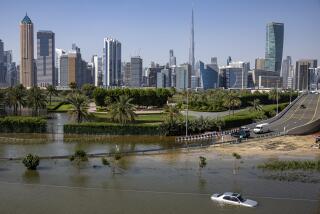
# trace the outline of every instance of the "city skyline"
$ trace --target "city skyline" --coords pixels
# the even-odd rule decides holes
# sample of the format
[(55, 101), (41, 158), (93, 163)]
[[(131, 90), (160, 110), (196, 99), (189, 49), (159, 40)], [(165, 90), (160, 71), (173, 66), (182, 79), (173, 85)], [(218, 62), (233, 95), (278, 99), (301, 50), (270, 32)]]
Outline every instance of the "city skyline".
[[(152, 60), (163, 65), (168, 62), (167, 54), (169, 49), (173, 49), (177, 60), (177, 64), (188, 62), (190, 41), (190, 16), (192, 8), (192, 1), (181, 4), (175, 1), (169, 2), (174, 7), (166, 9), (167, 18), (155, 18), (163, 6), (158, 2), (151, 3), (140, 1), (141, 9), (127, 1), (109, 3), (120, 8), (107, 14), (92, 15), (84, 19), (70, 10), (70, 2), (66, 3), (66, 7), (60, 8), (58, 17), (48, 18), (53, 11), (41, 10), (42, 6), (35, 5), (36, 1), (31, 0), (26, 3), (20, 2), (21, 7), (17, 8), (9, 2), (2, 5), (0, 12), (1, 16), (5, 16), (7, 21), (0, 24), (1, 29), (7, 29), (0, 35), (6, 50), (13, 50), (13, 58), (19, 65), (19, 33), (18, 24), (27, 10), (34, 24), (34, 32), (42, 30), (52, 30), (56, 35), (56, 48), (70, 50), (71, 43), (77, 43), (82, 49), (83, 58), (88, 62), (94, 53), (102, 57), (103, 38), (108, 37), (118, 38), (122, 43), (123, 61), (130, 61), (131, 56), (140, 55), (144, 60), (144, 66), (148, 66)], [(315, 45), (318, 41), (317, 36), (319, 34), (316, 21), (320, 15), (314, 12), (320, 8), (320, 1), (312, 0), (302, 6), (302, 2), (296, 1), (290, 1), (290, 10), (284, 8), (288, 5), (288, 1), (278, 1), (277, 7), (270, 13), (262, 13), (271, 6), (264, 2), (250, 3), (246, 0), (237, 2), (226, 2), (218, 1), (202, 3), (195, 1), (193, 6), (195, 19), (195, 59), (209, 62), (211, 57), (218, 56), (218, 65), (224, 65), (229, 54), (235, 60), (250, 61), (252, 66), (255, 58), (264, 56), (265, 44), (265, 25), (270, 22), (283, 22), (285, 26), (284, 45), (283, 57), (290, 55), (294, 61), (305, 58), (320, 59), (320, 54)], [(146, 8), (146, 13), (138, 14), (129, 20), (127, 16), (117, 19), (118, 15), (131, 10), (138, 12)], [(233, 11), (233, 16), (227, 16), (233, 8), (241, 9), (245, 4), (248, 14), (240, 15), (237, 11)], [(81, 6), (74, 4), (73, 8), (80, 13), (89, 3), (85, 3)], [(217, 9), (216, 13), (211, 13), (205, 6), (209, 8), (224, 9), (225, 16), (220, 16), (221, 11)], [(100, 11), (98, 7), (106, 4), (98, 1), (94, 5), (97, 13)], [(260, 15), (255, 16), (254, 23), (250, 18), (249, 14), (260, 12)], [(47, 2), (53, 9), (58, 7), (58, 2)], [(89, 32), (80, 33), (79, 31), (84, 29), (79, 26), (78, 22), (88, 27), (84, 30)], [(111, 21), (107, 18), (116, 13), (116, 17)], [(314, 34), (302, 34), (307, 31), (314, 30)], [(151, 5), (159, 10), (149, 11)], [(298, 17), (295, 16), (299, 9), (299, 14), (305, 14)], [(164, 33), (164, 29), (167, 29), (168, 33)], [(271, 4), (276, 1), (267, 1)], [(151, 11), (155, 16), (150, 16)], [(153, 40), (156, 35), (157, 41)], [(253, 8), (257, 10), (251, 12)], [(149, 27), (145, 31), (145, 26)], [(207, 26), (212, 26), (212, 30)], [(134, 22), (133, 26), (129, 25)]]

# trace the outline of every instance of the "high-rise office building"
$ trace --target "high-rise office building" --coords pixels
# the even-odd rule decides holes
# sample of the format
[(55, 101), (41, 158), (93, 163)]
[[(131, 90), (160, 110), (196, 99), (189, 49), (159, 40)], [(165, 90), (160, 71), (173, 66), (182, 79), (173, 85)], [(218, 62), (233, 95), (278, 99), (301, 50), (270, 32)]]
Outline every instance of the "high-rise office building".
[(156, 87), (159, 88), (164, 88), (171, 87), (171, 68), (165, 68), (161, 69), (161, 71), (157, 73), (157, 83)]
[(211, 57), (211, 63), (209, 64), (213, 64), (218, 65), (217, 58), (218, 57)]
[(2, 40), (0, 38), (0, 63), (3, 63), (4, 57), (4, 44)]
[(308, 59), (306, 60), (299, 60), (296, 62), (295, 81), (295, 89), (300, 91), (305, 90), (310, 90), (310, 86), (312, 82), (312, 72), (316, 67), (317, 69), (317, 60), (315, 59)]
[(103, 60), (103, 85), (104, 87), (111, 86), (120, 86), (121, 80), (121, 43), (118, 41), (114, 39), (110, 38), (106, 38), (104, 39)]
[(49, 85), (53, 85), (54, 86), (56, 85), (55, 54), (55, 34), (51, 31), (38, 31), (37, 34), (37, 85), (41, 87), (45, 87)]
[(0, 38), (0, 86), (5, 83), (6, 70), (4, 64), (4, 44)]
[(231, 56), (228, 56), (227, 61), (227, 66), (229, 66), (229, 65), (232, 61), (232, 60)]
[[(283, 89), (288, 89), (288, 83), (289, 85), (291, 84), (287, 81), (291, 81), (293, 76), (289, 76), (289, 74), (293, 73), (289, 71), (292, 69), (292, 61), (290, 56), (287, 56), (287, 58), (283, 60), (282, 65), (280, 76), (282, 77), (283, 81)], [(292, 78), (289, 78), (290, 77)]]
[(65, 53), (67, 52), (62, 49), (57, 49), (56, 47), (55, 52), (55, 76), (56, 84), (54, 85), (60, 86), (61, 82), (61, 66), (60, 68), (61, 56), (65, 54), (67, 54)]
[(68, 77), (68, 72), (69, 68), (68, 64), (69, 60), (68, 58), (68, 54), (64, 53), (59, 57), (60, 62), (59, 63), (59, 86), (62, 87), (68, 87), (69, 82)]
[(274, 71), (280, 73), (281, 69), (282, 57), (283, 52), (284, 32), (284, 25), (283, 23), (279, 23), (271, 22), (273, 23), (268, 23), (266, 27), (266, 39), (265, 60), (265, 70), (272, 71)]
[(265, 70), (265, 59), (263, 58), (256, 58), (255, 61), (255, 69), (261, 70)]
[(24, 85), (26, 87), (30, 87), (36, 84), (36, 79), (34, 55), (34, 41), (33, 28), (33, 24), (31, 20), (28, 16), (27, 13), (26, 15), (23, 19), (20, 24), (20, 59), (21, 57), (20, 64), (20, 83)]
[(193, 9), (192, 9), (191, 26), (190, 44), (189, 51), (189, 63), (191, 67), (191, 75), (195, 75), (195, 54), (194, 56), (195, 51), (194, 36), (194, 18)]
[(142, 82), (142, 62), (143, 62), (139, 55), (136, 57), (131, 57), (130, 70), (130, 79), (129, 83), (130, 87), (140, 87)]
[(238, 61), (240, 62), (230, 62), (228, 66), (224, 66), (220, 68), (220, 72), (219, 72), (221, 76), (220, 85), (221, 87), (235, 89), (246, 89), (248, 85), (248, 72), (250, 69), (250, 63), (248, 62), (244, 62)]
[(97, 56), (98, 55), (94, 55), (92, 58), (93, 67), (94, 71), (94, 84), (95, 86), (99, 86), (101, 85), (101, 81), (100, 78), (102, 74), (102, 58)]
[(170, 49), (169, 54), (169, 66), (171, 66), (169, 67), (176, 66), (176, 57), (175, 57), (172, 49)]
[(183, 64), (175, 68), (176, 78), (176, 89), (179, 90), (187, 90), (185, 89), (191, 88), (191, 65), (189, 64)]
[(204, 89), (204, 90), (216, 88), (218, 87), (218, 74), (219, 70), (217, 65), (216, 64), (206, 65), (202, 62), (200, 60), (199, 64), (200, 82), (200, 87)]

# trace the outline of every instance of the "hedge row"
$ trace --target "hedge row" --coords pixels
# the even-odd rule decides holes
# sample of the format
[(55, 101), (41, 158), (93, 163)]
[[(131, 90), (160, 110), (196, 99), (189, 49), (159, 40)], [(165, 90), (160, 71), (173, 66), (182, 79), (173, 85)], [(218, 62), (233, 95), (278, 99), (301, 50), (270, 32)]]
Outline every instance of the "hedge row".
[(64, 127), (64, 133), (83, 134), (94, 134), (115, 135), (160, 135), (159, 131), (159, 127), (158, 125), (148, 124), (131, 124), (123, 125), (114, 123), (96, 122), (86, 122), (84, 123), (75, 123), (65, 124)]
[(107, 96), (110, 100), (110, 102), (114, 102), (122, 95), (126, 95), (132, 98), (132, 103), (136, 105), (143, 106), (156, 106), (161, 107), (166, 104), (169, 97), (172, 97), (174, 92), (171, 90), (162, 88), (152, 89), (151, 88), (147, 89), (132, 89), (126, 88), (122, 89), (116, 88), (118, 89), (111, 89), (97, 88), (93, 91), (93, 95), (96, 105), (99, 106), (105, 106), (105, 100)]
[[(170, 136), (181, 135), (185, 134), (185, 121), (178, 121), (170, 123), (165, 122), (160, 125), (154, 124), (128, 124), (123, 126), (115, 123), (99, 122), (73, 123), (64, 125), (64, 133), (85, 134), (94, 134), (117, 135), (165, 135)], [(222, 118), (225, 123), (222, 130), (234, 128), (253, 123), (261, 114), (268, 118), (273, 115), (276, 109), (276, 105), (268, 105), (270, 106), (265, 106), (261, 112), (253, 112), (245, 111), (234, 115), (226, 116)], [(188, 134), (197, 134), (202, 133), (206, 131), (218, 131), (218, 127), (216, 126), (215, 119), (209, 119), (202, 118), (195, 120), (190, 120), (188, 123)], [(285, 104), (279, 104), (279, 111), (283, 110), (287, 106), (286, 102)]]
[(41, 133), (46, 132), (46, 127), (47, 123), (46, 120), (38, 117), (25, 117), (7, 116), (9, 117), (0, 118), (0, 132), (5, 133)]

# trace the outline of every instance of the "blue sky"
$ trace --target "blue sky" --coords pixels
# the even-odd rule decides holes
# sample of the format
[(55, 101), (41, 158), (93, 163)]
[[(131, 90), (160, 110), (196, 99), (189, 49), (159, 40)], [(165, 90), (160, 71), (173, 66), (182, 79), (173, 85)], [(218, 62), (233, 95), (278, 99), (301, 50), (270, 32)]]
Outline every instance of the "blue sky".
[(4, 41), (6, 50), (13, 49), (15, 61), (19, 58), (19, 23), (27, 11), (35, 26), (35, 32), (39, 30), (52, 30), (56, 35), (56, 48), (71, 49), (71, 45), (74, 41), (80, 48), (84, 59), (88, 61), (93, 54), (102, 55), (103, 37), (113, 37), (122, 42), (122, 55), (123, 61), (127, 61), (130, 56), (139, 55), (144, 59), (144, 66), (149, 65), (151, 60), (162, 64), (168, 62), (169, 49), (173, 49), (179, 64), (188, 61), (188, 54), (190, 33), (191, 9), (193, 4), (195, 16), (195, 57), (209, 63), (210, 57), (217, 56), (219, 65), (224, 65), (229, 54), (234, 60), (250, 61), (253, 65), (255, 57), (264, 57), (265, 43), (265, 24), (272, 21), (281, 22), (285, 24), (284, 56), (291, 55), (294, 61), (301, 58), (314, 58), (320, 60), (320, 0), (169, 0), (53, 0), (49, 1), (41, 0), (12, 0), (8, 1), (1, 1), (0, 14), (0, 38)]

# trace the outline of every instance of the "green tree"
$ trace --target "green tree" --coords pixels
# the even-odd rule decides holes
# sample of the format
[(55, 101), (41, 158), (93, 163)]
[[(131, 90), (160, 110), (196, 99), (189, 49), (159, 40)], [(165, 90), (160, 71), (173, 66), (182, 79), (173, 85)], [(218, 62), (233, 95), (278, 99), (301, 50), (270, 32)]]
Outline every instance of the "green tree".
[(166, 119), (167, 121), (172, 122), (178, 120), (182, 117), (182, 115), (178, 107), (174, 105), (169, 105), (165, 107)]
[(241, 101), (239, 97), (240, 96), (238, 96), (234, 93), (233, 92), (229, 92), (224, 98), (224, 100), (223, 105), (228, 108), (229, 112), (229, 116), (231, 112), (231, 108), (233, 111), (233, 115), (234, 113), (234, 108), (236, 107), (240, 107), (241, 105)]
[(48, 85), (46, 88), (47, 92), (49, 96), (49, 103), (51, 106), (52, 96), (57, 96), (58, 94), (58, 92), (56, 88), (54, 88), (56, 87), (52, 85)]
[(74, 116), (75, 114), (76, 120), (79, 123), (83, 121), (84, 119), (88, 118), (88, 111), (87, 113), (88, 105), (88, 99), (85, 95), (78, 92), (73, 92), (67, 96), (66, 102), (72, 105), (73, 109), (72, 108), (71, 112)]
[(132, 101), (132, 99), (125, 95), (121, 95), (116, 101), (117, 102), (112, 103), (109, 107), (110, 112), (112, 120), (122, 124), (123, 125), (127, 124), (130, 121), (134, 121), (136, 116), (135, 112), (135, 106), (131, 103)]
[(18, 114), (18, 108), (21, 116), (21, 109), (27, 105), (27, 91), (23, 85), (21, 83), (19, 86), (13, 87), (8, 88), (7, 91), (5, 101), (6, 105), (7, 105), (11, 108), (13, 108), (13, 114), (16, 115)]
[(251, 102), (249, 103), (251, 104), (250, 111), (262, 111), (262, 105), (261, 107), (260, 100), (259, 99), (255, 99)]
[(85, 83), (87, 84), (83, 84), (82, 88), (81, 88), (84, 94), (90, 98), (91, 99), (93, 95), (93, 93), (96, 87), (92, 84), (91, 84)]
[(75, 91), (77, 88), (78, 87), (76, 82), (73, 82), (69, 83), (69, 86), (72, 91)]
[(274, 105), (277, 99), (277, 90), (275, 89), (273, 89), (269, 92), (268, 97), (271, 101), (272, 99), (272, 101)]
[(223, 131), (222, 130), (222, 127), (225, 126), (225, 121), (220, 118), (218, 118), (214, 120), (214, 123), (217, 128), (218, 128), (219, 132)]
[(27, 97), (29, 108), (30, 106), (33, 110), (34, 115), (38, 116), (39, 114), (39, 109), (43, 109), (46, 108), (47, 102), (46, 94), (40, 88), (36, 86), (35, 86), (30, 89), (29, 89)]
[(32, 170), (36, 170), (40, 162), (40, 158), (36, 155), (28, 154), (22, 161), (22, 162), (25, 166), (27, 169)]

